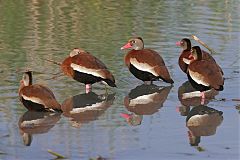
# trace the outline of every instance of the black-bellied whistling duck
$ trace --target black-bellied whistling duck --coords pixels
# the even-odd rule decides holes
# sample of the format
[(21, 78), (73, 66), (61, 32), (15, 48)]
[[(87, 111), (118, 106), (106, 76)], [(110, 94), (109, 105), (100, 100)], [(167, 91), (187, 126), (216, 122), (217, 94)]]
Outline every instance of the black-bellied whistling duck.
[[(202, 96), (202, 100), (206, 99), (205, 98), (205, 96), (204, 91), (208, 90), (212, 88), (216, 90), (221, 91), (223, 90), (224, 81), (223, 76), (216, 63), (213, 63), (207, 60), (203, 60), (202, 57), (202, 52), (199, 46), (195, 46), (191, 48), (191, 53), (188, 60), (184, 58), (183, 61), (188, 64), (189, 64), (187, 73), (188, 79), (192, 86), (197, 90), (201, 92)], [(204, 102), (205, 101), (201, 102), (204, 103)]]
[(20, 100), (25, 107), (29, 110), (42, 111), (61, 111), (61, 106), (57, 101), (52, 91), (48, 88), (39, 84), (32, 84), (32, 72), (30, 71), (26, 71), (23, 75), (23, 77), (21, 81), (20, 80), (19, 95)]
[(71, 77), (75, 80), (86, 85), (86, 93), (90, 92), (91, 90), (91, 86), (93, 83), (100, 82), (107, 84), (112, 87), (116, 87), (115, 82), (114, 76), (111, 73), (107, 68), (103, 62), (102, 62), (94, 56), (90, 54), (90, 53), (78, 48), (74, 48), (70, 53), (69, 57), (68, 57), (62, 62), (61, 66), (62, 70), (67, 76)]
[(144, 49), (144, 43), (142, 38), (141, 37), (137, 37), (129, 40), (127, 44), (122, 47), (121, 49), (132, 49), (126, 54), (125, 59), (125, 63), (129, 69), (132, 74), (137, 78), (145, 82), (150, 81), (152, 84), (152, 81), (156, 81), (161, 79), (165, 82), (173, 84), (174, 82), (171, 78), (167, 68), (165, 65), (164, 61), (157, 51), (156, 53), (156, 51), (149, 49)]
[[(183, 72), (187, 73), (187, 70), (188, 64), (186, 64), (183, 60), (183, 58), (188, 58), (190, 56), (191, 52), (191, 43), (190, 39), (186, 38), (184, 38), (180, 41), (175, 43), (177, 44), (176, 45), (181, 47), (182, 49), (182, 51), (179, 57), (179, 58), (178, 62), (179, 66)], [(211, 62), (212, 63), (216, 63), (219, 68), (219, 69), (222, 73), (223, 75), (223, 72), (221, 68), (216, 62), (214, 58), (207, 52), (203, 50), (202, 51), (202, 58), (203, 60), (207, 60)]]
[(191, 146), (198, 146), (198, 145), (200, 142), (200, 137), (203, 136), (210, 136), (215, 134), (216, 132), (217, 127), (222, 123), (223, 119), (223, 112), (203, 105), (201, 105), (191, 109), (191, 110), (187, 116), (186, 121), (186, 127), (189, 129), (188, 134), (189, 141)]

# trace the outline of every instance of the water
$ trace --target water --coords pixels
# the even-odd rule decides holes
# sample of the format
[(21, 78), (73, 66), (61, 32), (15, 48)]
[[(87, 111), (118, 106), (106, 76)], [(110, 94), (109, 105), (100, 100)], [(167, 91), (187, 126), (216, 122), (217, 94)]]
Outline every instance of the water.
[[(178, 1), (98, 1), (56, 1), (52, 0), (46, 1), (0, 1), (0, 70), (1, 74), (0, 89), (0, 159), (51, 159), (55, 157), (46, 151), (49, 149), (59, 153), (70, 159), (87, 159), (101, 157), (108, 159), (129, 159), (133, 160), (150, 159), (239, 159), (239, 112), (236, 107), (240, 103), (231, 99), (240, 99), (239, 86), (239, 55), (240, 19), (239, 14), (240, 6), (238, 0), (208, 0), (192, 1), (188, 0)], [(95, 83), (93, 91), (100, 99), (90, 97), (86, 98), (97, 101), (98, 106), (94, 109), (85, 112), (80, 110), (78, 114), (64, 114), (60, 115), (48, 114), (29, 114), (18, 100), (18, 91), (19, 81), (22, 76), (21, 70), (28, 68), (34, 70), (34, 82), (50, 86), (60, 103), (70, 101), (73, 96), (80, 98), (84, 97), (84, 86), (64, 76), (52, 80), (53, 74), (60, 72), (59, 67), (43, 60), (47, 58), (61, 62), (74, 47), (81, 47), (95, 55), (104, 62), (115, 76), (118, 88), (108, 91), (114, 96), (109, 99), (104, 95), (104, 86)], [(189, 145), (188, 130), (186, 123), (186, 116), (182, 113), (176, 112), (176, 108), (185, 109), (182, 105), (199, 106), (199, 99), (191, 99), (186, 102), (181, 100), (182, 86), (188, 79), (180, 70), (177, 63), (180, 50), (174, 43), (184, 37), (188, 37), (194, 33), (217, 52), (213, 56), (223, 69), (226, 78), (224, 91), (212, 94), (214, 98), (207, 102), (207, 106), (223, 112), (223, 121), (215, 127), (216, 132), (208, 136), (202, 136), (198, 148)], [(125, 53), (120, 50), (121, 46), (125, 44), (130, 37), (136, 35), (141, 36), (145, 42), (145, 47), (158, 51), (164, 59), (175, 82), (172, 88), (164, 88), (169, 85), (162, 82), (156, 82), (155, 85), (160, 86), (165, 92), (150, 92), (157, 97), (155, 102), (138, 108), (125, 107), (130, 96), (142, 95), (141, 91), (136, 91), (135, 87), (141, 87), (142, 83), (133, 76), (124, 65), (123, 58)], [(131, 114), (137, 118), (130, 122), (121, 117), (121, 113)], [(25, 140), (30, 146), (25, 146), (22, 136), (24, 132), (28, 133), (23, 136)], [(41, 118), (40, 124), (34, 123), (36, 118)], [(200, 44), (192, 40), (194, 45)], [(146, 96), (142, 103), (146, 102)], [(202, 147), (204, 151), (199, 151)]]

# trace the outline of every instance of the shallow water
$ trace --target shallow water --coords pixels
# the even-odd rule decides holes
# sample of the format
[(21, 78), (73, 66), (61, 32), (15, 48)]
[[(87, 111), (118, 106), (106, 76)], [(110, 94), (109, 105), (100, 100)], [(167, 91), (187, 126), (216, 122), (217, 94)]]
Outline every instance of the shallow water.
[[(194, 2), (189, 0), (177, 1), (158, 1), (150, 0), (146, 2), (142, 1), (67, 1), (40, 1), (0, 1), (0, 70), (1, 74), (0, 89), (0, 159), (51, 159), (55, 157), (46, 151), (50, 149), (61, 154), (69, 159), (88, 159), (100, 156), (107, 159), (129, 159), (133, 160), (150, 159), (239, 159), (239, 111), (236, 107), (240, 103), (232, 99), (240, 99), (239, 82), (239, 55), (240, 19), (239, 14), (240, 6), (238, 0), (202, 0)], [(217, 52), (214, 57), (224, 71), (225, 82), (224, 91), (217, 93), (210, 93), (211, 99), (204, 105), (223, 112), (223, 120), (215, 128), (217, 133), (212, 133), (207, 136), (202, 136), (198, 148), (190, 145), (184, 112), (176, 112), (176, 108), (183, 105), (199, 106), (199, 99), (192, 99), (182, 101), (181, 96), (187, 89), (187, 77), (181, 71), (177, 63), (180, 50), (174, 43), (184, 37), (188, 37), (192, 34), (195, 34)], [(139, 35), (145, 40), (145, 46), (160, 52), (175, 82), (172, 88), (162, 82), (155, 82), (155, 86), (149, 89), (149, 93), (156, 97), (154, 102), (148, 102), (147, 97), (142, 96), (146, 90), (140, 81), (133, 76), (124, 65), (123, 59), (125, 52), (121, 51), (120, 47), (125, 44), (130, 37)], [(104, 94), (105, 90), (103, 85), (97, 84), (93, 86), (94, 95), (88, 96), (84, 95), (85, 86), (63, 75), (53, 80), (54, 74), (60, 72), (59, 67), (42, 59), (51, 59), (61, 62), (74, 47), (81, 47), (93, 54), (104, 62), (115, 77), (118, 88), (109, 89), (110, 98)], [(65, 103), (80, 99), (86, 99), (96, 104), (94, 109), (86, 110), (76, 110), (76, 114), (61, 114), (63, 115), (29, 113), (18, 100), (18, 86), (22, 75), (20, 71), (27, 68), (34, 71), (34, 82), (50, 86), (60, 103)], [(134, 103), (142, 103), (141, 107), (133, 108), (129, 107), (130, 100), (140, 96)], [(121, 117), (121, 113), (131, 114), (137, 118), (130, 122)], [(35, 124), (33, 119), (40, 119), (41, 124)], [(25, 135), (25, 143), (31, 146), (25, 146), (21, 135)], [(192, 40), (193, 45), (199, 45), (198, 43)], [(81, 102), (76, 102), (84, 106), (85, 101)], [(29, 134), (33, 134), (30, 142), (29, 138)], [(160, 91), (153, 90), (158, 86)], [(188, 109), (183, 107), (179, 109)]]

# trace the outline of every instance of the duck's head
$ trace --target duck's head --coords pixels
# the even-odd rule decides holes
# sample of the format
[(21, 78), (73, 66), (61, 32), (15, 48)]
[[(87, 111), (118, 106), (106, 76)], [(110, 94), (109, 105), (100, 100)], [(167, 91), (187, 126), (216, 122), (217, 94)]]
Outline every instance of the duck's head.
[(25, 71), (23, 75), (22, 80), (19, 82), (25, 86), (29, 86), (32, 85), (32, 71)]
[(184, 38), (180, 41), (176, 42), (176, 45), (181, 47), (183, 50), (188, 51), (186, 50), (190, 51), (191, 49), (191, 43), (190, 39), (186, 38)]
[(194, 60), (202, 60), (202, 52), (200, 47), (198, 46), (194, 46), (193, 48), (192, 46), (190, 58), (193, 57)]
[(79, 48), (75, 48), (70, 52), (69, 56), (70, 54), (70, 57), (72, 57), (81, 53), (81, 52), (85, 52), (83, 49)]
[(141, 50), (144, 48), (144, 43), (142, 38), (140, 37), (134, 37), (136, 38), (132, 38), (127, 42), (129, 43), (125, 44), (122, 48), (121, 46), (121, 50), (126, 49)]

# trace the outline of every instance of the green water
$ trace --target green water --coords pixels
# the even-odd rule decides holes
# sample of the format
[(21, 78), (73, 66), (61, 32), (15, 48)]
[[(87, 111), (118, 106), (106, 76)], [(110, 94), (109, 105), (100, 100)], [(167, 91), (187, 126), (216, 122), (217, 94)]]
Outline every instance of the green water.
[[(1, 75), (0, 88), (0, 159), (40, 159), (53, 159), (52, 155), (46, 151), (50, 149), (63, 155), (69, 159), (88, 159), (100, 156), (109, 159), (129, 159), (133, 160), (146, 159), (239, 159), (239, 111), (235, 108), (240, 102), (232, 100), (240, 98), (239, 88), (240, 24), (239, 10), (240, 10), (239, 0), (208, 0), (193, 1), (189, 0), (177, 1), (157, 1), (153, 0), (145, 1), (117, 1), (111, 0), (107, 1), (93, 0), (88, 1), (66, 0), (59, 1), (55, 0), (35, 0), (31, 1), (17, 0), (0, 0), (0, 71)], [(20, 128), (21, 117), (27, 114), (26, 110), (18, 99), (18, 88), (22, 75), (21, 70), (30, 69), (34, 71), (34, 83), (44, 84), (51, 88), (60, 104), (74, 96), (81, 97), (85, 89), (84, 85), (64, 76), (52, 78), (55, 74), (61, 72), (60, 67), (43, 60), (50, 59), (61, 62), (75, 46), (90, 52), (104, 62), (115, 77), (118, 88), (110, 89), (109, 93), (115, 96), (109, 101), (105, 100), (102, 107), (96, 112), (89, 112), (77, 116), (78, 122), (67, 115), (37, 115), (36, 117), (49, 117), (43, 127), (33, 131), (31, 146), (25, 146), (22, 137), (22, 132)], [(216, 128), (216, 133), (210, 136), (202, 136), (199, 146), (205, 149), (201, 153), (194, 147), (190, 146), (187, 134), (186, 117), (175, 111), (177, 107), (187, 103), (191, 106), (195, 106), (198, 102), (191, 100), (187, 102), (181, 102), (179, 91), (183, 83), (187, 81), (186, 75), (182, 73), (177, 63), (181, 49), (175, 46), (175, 42), (185, 37), (190, 37), (191, 34), (195, 34), (217, 52), (213, 56), (223, 69), (225, 80), (224, 91), (218, 93), (205, 105), (223, 112), (223, 122)], [(163, 58), (175, 83), (169, 91), (159, 94), (163, 101), (157, 101), (153, 108), (144, 106), (139, 110), (126, 107), (124, 102), (137, 86), (143, 85), (141, 81), (137, 80), (128, 70), (124, 63), (123, 58), (126, 52), (119, 49), (133, 36), (141, 36), (145, 43), (145, 47), (153, 49), (159, 52)], [(141, 125), (130, 126), (120, 115), (122, 113), (132, 113), (141, 117)], [(104, 86), (100, 84), (93, 84), (93, 92), (104, 99)], [(168, 84), (161, 82), (154, 82), (158, 86), (168, 86)], [(196, 41), (192, 41), (194, 45), (199, 45)]]

